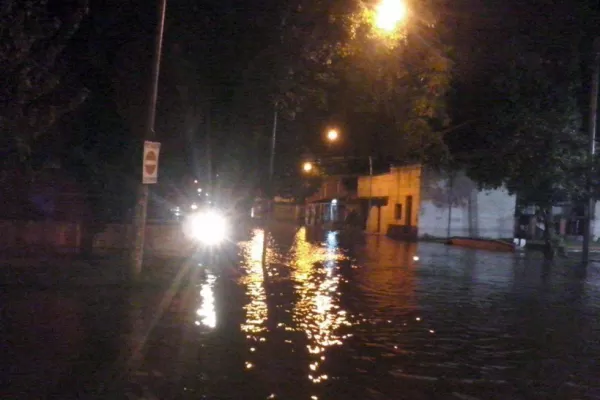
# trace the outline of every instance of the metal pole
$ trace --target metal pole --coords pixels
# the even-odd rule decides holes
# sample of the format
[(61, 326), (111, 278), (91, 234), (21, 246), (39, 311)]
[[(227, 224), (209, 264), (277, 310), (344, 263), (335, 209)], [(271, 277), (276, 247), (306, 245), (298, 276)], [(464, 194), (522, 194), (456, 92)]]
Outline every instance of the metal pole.
[(448, 181), (449, 181), (448, 190), (448, 211), (447, 232), (447, 240), (450, 241), (451, 235), (451, 221), (452, 217), (453, 195), (453, 184), (454, 178), (453, 174), (450, 174)]
[(273, 184), (274, 166), (274, 162), (276, 147), (276, 140), (278, 116), (277, 108), (275, 106), (273, 121), (273, 127), (272, 132), (270, 153), (269, 168), (269, 172), (268, 189), (267, 193), (268, 201), (267, 211), (265, 217), (264, 228), (263, 230), (264, 234), (262, 254), (262, 266), (265, 285), (267, 281), (267, 272), (266, 268), (267, 264), (267, 249), (268, 245), (267, 241), (268, 237), (268, 228), (271, 222), (271, 216), (273, 204)]
[(271, 144), (270, 160), (269, 169), (269, 182), (272, 187), (273, 182), (274, 168), (274, 162), (276, 146), (276, 138), (278, 118), (278, 113), (276, 108), (274, 111), (274, 116), (272, 133)]
[(373, 178), (373, 167), (372, 156), (368, 156), (369, 164), (369, 197), (368, 201), (367, 220), (367, 232), (368, 230), (368, 225), (372, 204), (372, 198)]
[(583, 237), (582, 256), (582, 264), (587, 264), (589, 260), (589, 249), (592, 233), (592, 228), (594, 215), (595, 201), (593, 191), (593, 180), (596, 136), (596, 128), (598, 101), (600, 66), (600, 38), (596, 37), (594, 41), (593, 46), (593, 62), (592, 81), (590, 95), (589, 126), (588, 159), (587, 196), (586, 217), (585, 228)]
[[(155, 50), (152, 63), (150, 97), (145, 135), (145, 140), (152, 140), (155, 136), (155, 128), (156, 110), (158, 87), (160, 72), (160, 66), (166, 9), (166, 0), (159, 0), (158, 19), (155, 41)], [(140, 183), (138, 189), (137, 199), (133, 223), (134, 235), (134, 242), (131, 254), (131, 264), (130, 268), (131, 279), (137, 280), (142, 271), (147, 211), (149, 192), (148, 185)]]
[(214, 196), (213, 183), (213, 172), (212, 151), (212, 147), (211, 136), (212, 132), (211, 129), (212, 125), (211, 112), (211, 102), (207, 108), (206, 129), (206, 144), (207, 166), (208, 173), (207, 174), (208, 182), (207, 189), (210, 195), (210, 196)]

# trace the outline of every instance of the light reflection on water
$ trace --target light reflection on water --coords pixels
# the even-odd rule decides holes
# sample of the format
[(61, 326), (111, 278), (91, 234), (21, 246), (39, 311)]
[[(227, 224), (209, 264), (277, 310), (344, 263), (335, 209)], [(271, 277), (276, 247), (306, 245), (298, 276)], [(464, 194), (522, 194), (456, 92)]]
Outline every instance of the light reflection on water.
[[(540, 301), (527, 278), (535, 264), (531, 262), (523, 273), (508, 255), (449, 248), (433, 244), (400, 243), (377, 237), (366, 237), (365, 243), (345, 252), (357, 255), (349, 260), (340, 249), (348, 241), (334, 232), (327, 233), (316, 243), (308, 240), (306, 229), (295, 230), (293, 238), (275, 236), (279, 247), (271, 249), (267, 293), (264, 283), (261, 259), (264, 233), (260, 230), (254, 231), (251, 240), (242, 245), (242, 285), (248, 299), (241, 328), (247, 339), (243, 367), (250, 371), (248, 380), (262, 387), (277, 398), (348, 398), (346, 389), (363, 398), (432, 398), (423, 394), (447, 390), (471, 396), (478, 393), (494, 394), (491, 398), (517, 398), (513, 389), (505, 383), (529, 371), (517, 366), (530, 359), (537, 345), (532, 345), (531, 334), (538, 344), (545, 334), (539, 326), (549, 326), (552, 331), (561, 317), (557, 300), (564, 300), (557, 285), (556, 299)], [(555, 378), (542, 378), (534, 374), (530, 378), (546, 388), (527, 391), (529, 398), (547, 398)], [(553, 336), (573, 338), (586, 332), (576, 325), (564, 330), (564, 320)], [(583, 378), (571, 380), (585, 388), (587, 375), (581, 373), (583, 367), (569, 366), (570, 370), (578, 372)], [(576, 352), (577, 344), (560, 344), (566, 352)], [(534, 312), (524, 309), (522, 300), (534, 296), (536, 301), (525, 302)], [(579, 355), (581, 365), (589, 365), (591, 358)], [(571, 307), (568, 317), (576, 316), (577, 308)], [(549, 343), (545, 352), (558, 351)], [(544, 363), (544, 356), (540, 355), (535, 362)]]
[(243, 261), (242, 266), (244, 270), (245, 274), (240, 281), (245, 287), (249, 301), (244, 307), (245, 315), (245, 320), (241, 326), (242, 331), (246, 333), (248, 340), (258, 341), (265, 340), (263, 335), (266, 331), (266, 324), (268, 313), (264, 284), (264, 279), (262, 265), (262, 255), (264, 235), (264, 231), (257, 229), (252, 232), (251, 240), (241, 244)]
[(207, 275), (206, 282), (201, 285), (200, 295), (201, 299), (201, 307), (195, 312), (201, 319), (200, 321), (196, 321), (196, 325), (203, 325), (210, 328), (215, 328), (217, 323), (217, 319), (215, 307), (215, 299), (214, 288), (216, 279), (215, 275), (208, 273)]
[[(361, 243), (348, 243), (347, 237), (329, 232), (317, 244), (307, 240), (304, 228), (287, 234), (273, 233), (269, 271), (273, 273), (265, 290), (261, 258), (264, 232), (256, 230), (249, 241), (241, 244), (241, 270), (232, 275), (219, 263), (170, 295), (151, 287), (141, 291), (115, 291), (111, 289), (31, 292), (19, 289), (3, 295), (2, 343), (7, 343), (11, 361), (10, 384), (26, 397), (3, 396), (9, 398), (76, 398), (67, 396), (46, 396), (57, 384), (71, 392), (69, 376), (87, 386), (94, 379), (100, 386), (108, 383), (98, 378), (98, 366), (103, 364), (112, 380), (114, 352), (121, 350), (127, 356), (143, 342), (139, 360), (135, 357), (134, 390), (142, 386), (156, 394), (146, 398), (183, 399), (375, 399), (600, 399), (598, 376), (600, 317), (599, 265), (589, 266), (587, 278), (573, 274), (573, 263), (551, 265), (550, 270), (534, 258), (456, 248), (432, 243), (400, 243), (370, 235)], [(193, 321), (209, 329), (211, 334), (199, 335)], [(122, 398), (115, 396), (98, 396), (92, 398)], [(349, 261), (343, 254), (355, 254)]]
[(327, 242), (325, 248), (307, 242), (305, 227), (297, 231), (291, 251), (291, 276), (298, 299), (292, 311), (294, 324), (305, 333), (308, 340), (307, 350), (309, 355), (309, 370), (308, 379), (314, 383), (318, 383), (328, 379), (328, 375), (321, 371), (321, 366), (326, 357), (326, 350), (333, 346), (341, 345), (346, 337), (339, 332), (339, 328), (349, 324), (346, 311), (339, 306), (339, 287), (340, 279), (338, 267), (336, 263), (345, 258), (338, 247), (336, 233), (330, 232), (327, 237)]

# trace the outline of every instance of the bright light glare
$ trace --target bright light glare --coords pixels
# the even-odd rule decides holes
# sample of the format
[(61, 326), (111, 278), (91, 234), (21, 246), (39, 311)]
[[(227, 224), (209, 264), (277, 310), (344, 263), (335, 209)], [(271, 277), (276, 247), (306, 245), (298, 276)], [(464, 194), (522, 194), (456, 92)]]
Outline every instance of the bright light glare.
[(197, 204), (192, 204), (191, 207), (192, 210), (196, 210), (198, 208)]
[(413, 256), (413, 260), (415, 261), (419, 261), (419, 257), (417, 256)]
[(405, 19), (407, 12), (406, 4), (401, 0), (382, 0), (380, 4), (377, 6), (375, 20), (376, 27), (387, 32), (393, 32), (397, 27), (397, 25)]
[(221, 243), (226, 239), (228, 228), (226, 218), (217, 212), (212, 210), (211, 211), (201, 212), (191, 215), (188, 220), (187, 223), (188, 232), (192, 238), (208, 245), (215, 245)]
[(334, 129), (332, 129), (328, 131), (327, 135), (327, 139), (330, 141), (335, 141), (338, 139), (339, 135), (338, 131)]
[(303, 165), (303, 169), (305, 172), (309, 172), (312, 171), (313, 167), (313, 164), (309, 162), (305, 162)]

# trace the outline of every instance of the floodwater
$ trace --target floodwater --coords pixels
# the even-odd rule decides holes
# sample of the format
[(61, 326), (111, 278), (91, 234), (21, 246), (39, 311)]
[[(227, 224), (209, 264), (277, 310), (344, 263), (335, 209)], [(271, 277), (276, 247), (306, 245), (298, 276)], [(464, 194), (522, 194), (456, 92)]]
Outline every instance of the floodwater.
[(8, 398), (21, 399), (61, 398), (202, 399), (600, 399), (600, 291), (600, 273), (595, 265), (583, 273), (568, 263), (551, 266), (528, 256), (455, 248), (433, 243), (405, 244), (382, 237), (347, 238), (337, 232), (309, 232), (304, 228), (280, 228), (270, 233), (266, 283), (261, 261), (264, 232), (258, 229), (251, 232), (247, 240), (239, 244), (239, 254), (213, 265), (198, 265), (193, 259), (180, 266), (164, 266), (180, 273), (167, 290), (152, 286), (131, 291), (107, 287), (62, 290), (13, 290), (3, 295), (2, 335), (7, 351), (2, 375), (10, 389)]

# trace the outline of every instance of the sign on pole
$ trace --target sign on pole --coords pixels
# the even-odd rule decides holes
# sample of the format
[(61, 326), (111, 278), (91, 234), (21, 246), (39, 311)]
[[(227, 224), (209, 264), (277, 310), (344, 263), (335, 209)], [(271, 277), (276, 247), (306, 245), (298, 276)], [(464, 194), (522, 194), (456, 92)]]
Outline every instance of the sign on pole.
[(145, 141), (144, 144), (143, 169), (143, 177), (142, 184), (157, 184), (158, 168), (158, 162), (160, 147), (160, 143), (156, 142), (149, 141)]

